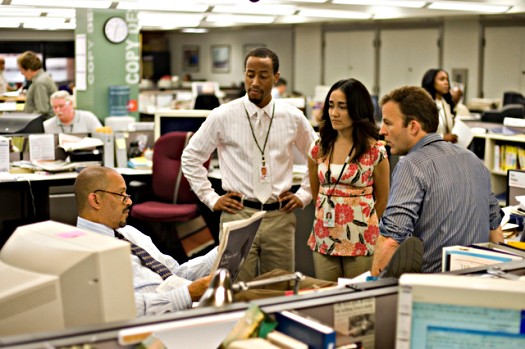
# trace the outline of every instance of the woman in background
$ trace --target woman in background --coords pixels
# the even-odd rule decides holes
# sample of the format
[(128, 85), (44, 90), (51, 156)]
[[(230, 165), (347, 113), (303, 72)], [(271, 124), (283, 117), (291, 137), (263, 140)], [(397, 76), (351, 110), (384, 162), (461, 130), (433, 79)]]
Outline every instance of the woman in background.
[(441, 134), (444, 140), (449, 142), (456, 143), (457, 141), (457, 135), (451, 133), (454, 125), (454, 117), (451, 111), (454, 109), (454, 104), (450, 92), (450, 83), (448, 75), (444, 70), (438, 69), (430, 69), (425, 74), (422, 81), (422, 86), (432, 97), (435, 101), (439, 112), (439, 124), (437, 133)]
[(341, 277), (351, 278), (370, 270), (376, 242), (379, 234), (378, 219), (386, 208), (389, 189), (389, 167), (385, 148), (378, 140), (379, 134), (374, 119), (374, 110), (370, 95), (362, 83), (354, 79), (339, 80), (332, 86), (326, 98), (320, 123), (320, 138), (312, 144), (308, 162), (313, 199), (316, 203), (316, 217), (313, 230), (308, 243), (313, 252), (314, 265), (317, 278), (334, 281)]

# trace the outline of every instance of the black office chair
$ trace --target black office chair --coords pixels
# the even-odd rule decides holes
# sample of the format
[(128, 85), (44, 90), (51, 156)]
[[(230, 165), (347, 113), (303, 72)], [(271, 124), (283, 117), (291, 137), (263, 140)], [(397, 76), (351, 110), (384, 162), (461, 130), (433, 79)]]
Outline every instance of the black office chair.
[(486, 122), (503, 123), (505, 117), (518, 118), (524, 118), (524, 109), (525, 109), (524, 105), (518, 104), (509, 104), (504, 106), (501, 110), (491, 110), (483, 111), (481, 118), (481, 121)]
[(201, 94), (196, 97), (195, 102), (194, 109), (205, 110), (212, 110), (217, 107), (220, 106), (220, 102), (217, 96), (213, 94)]

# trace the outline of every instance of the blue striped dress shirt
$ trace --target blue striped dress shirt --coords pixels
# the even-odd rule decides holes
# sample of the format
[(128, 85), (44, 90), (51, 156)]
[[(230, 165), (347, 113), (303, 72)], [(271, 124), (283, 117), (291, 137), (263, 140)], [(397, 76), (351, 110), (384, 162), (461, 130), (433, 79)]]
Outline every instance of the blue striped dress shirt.
[[(141, 261), (137, 256), (131, 255), (132, 268), (133, 272), (133, 281), (135, 292), (135, 300), (138, 316), (151, 315), (184, 310), (192, 307), (192, 301), (187, 286), (176, 288), (168, 292), (158, 293), (154, 290), (164, 281), (161, 276), (147, 267), (142, 265)], [(215, 248), (204, 256), (194, 258), (187, 262), (181, 265), (173, 257), (161, 253), (156, 246), (152, 243), (151, 238), (131, 226), (116, 229), (130, 241), (146, 250), (155, 259), (166, 266), (175, 275), (188, 280), (192, 281), (209, 275), (217, 254), (217, 249)], [(77, 217), (77, 227), (112, 237), (114, 237), (114, 233), (112, 229), (102, 224), (92, 222), (79, 217)]]
[(440, 135), (433, 133), (425, 136), (398, 162), (393, 173), (392, 184), (386, 210), (379, 225), (381, 236), (393, 238), (399, 245), (410, 236), (419, 237), (424, 242), (424, 251), (422, 271), (427, 273), (440, 272), (442, 263), (442, 248), (447, 246), (464, 245), (489, 241), (489, 231), (498, 227), (501, 221), (500, 208), (491, 187), (490, 172), (476, 155), (466, 149), (442, 140)]

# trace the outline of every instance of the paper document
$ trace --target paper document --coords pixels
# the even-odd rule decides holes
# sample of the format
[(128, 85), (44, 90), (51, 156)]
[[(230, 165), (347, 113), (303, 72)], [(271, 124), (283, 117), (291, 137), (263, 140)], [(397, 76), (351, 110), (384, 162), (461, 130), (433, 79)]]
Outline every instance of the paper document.
[(473, 139), (473, 133), (469, 126), (467, 125), (462, 121), (456, 118), (454, 126), (452, 130), (452, 133), (457, 135), (458, 136), (458, 140), (457, 144), (462, 146), (466, 148), (469, 146)]
[(254, 214), (247, 219), (224, 223), (223, 226), (223, 234), (219, 246), (218, 254), (211, 272), (212, 276), (218, 268), (229, 270), (232, 282), (236, 278), (248, 255), (258, 230), (266, 211), (261, 211)]
[(63, 148), (67, 152), (77, 150), (87, 149), (91, 149), (105, 145), (101, 139), (88, 137), (80, 138), (75, 136), (71, 136), (60, 134), (59, 137), (59, 147)]

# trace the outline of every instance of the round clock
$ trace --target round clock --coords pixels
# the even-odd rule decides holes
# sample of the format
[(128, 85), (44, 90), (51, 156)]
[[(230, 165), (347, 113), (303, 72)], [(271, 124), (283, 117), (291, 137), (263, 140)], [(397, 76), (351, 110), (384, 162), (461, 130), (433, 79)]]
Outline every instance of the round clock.
[(126, 22), (123, 18), (119, 17), (111, 17), (105, 22), (104, 27), (104, 32), (105, 36), (110, 42), (115, 43), (121, 43), (127, 38), (128, 34), (128, 26)]

